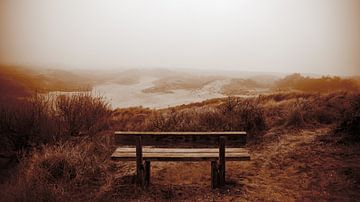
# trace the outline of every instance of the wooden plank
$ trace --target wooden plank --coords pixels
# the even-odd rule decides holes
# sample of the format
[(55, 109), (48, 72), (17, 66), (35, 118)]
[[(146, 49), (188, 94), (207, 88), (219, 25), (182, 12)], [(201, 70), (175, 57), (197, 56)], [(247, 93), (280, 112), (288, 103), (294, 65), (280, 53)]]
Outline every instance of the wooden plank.
[[(161, 152), (159, 153), (143, 153), (143, 158), (146, 162), (146, 160), (153, 161), (213, 161), (218, 160), (220, 154), (216, 153), (188, 153), (190, 152), (184, 153), (165, 153)], [(250, 156), (249, 153), (226, 153), (224, 158), (228, 161), (243, 161), (250, 160)], [(135, 161), (136, 159), (136, 154), (132, 152), (128, 153), (118, 153), (114, 152), (112, 156), (112, 159), (116, 160), (127, 161)]]
[(184, 132), (180, 133), (176, 132), (164, 132), (160, 133), (150, 132), (115, 132), (115, 140), (118, 145), (127, 146), (131, 146), (136, 145), (136, 138), (140, 136), (142, 137), (142, 142), (143, 146), (169, 147), (173, 147), (196, 148), (206, 147), (210, 148), (214, 148), (218, 147), (219, 141), (219, 136), (224, 136), (228, 142), (227, 146), (232, 147), (243, 147), (246, 143), (246, 138), (247, 136), (245, 132), (212, 132), (208, 133), (202, 132)]
[[(169, 153), (185, 153), (189, 152), (194, 153), (218, 153), (220, 149), (216, 148), (161, 148), (147, 147), (143, 147), (142, 150), (143, 153), (162, 153), (160, 152)], [(136, 152), (136, 148), (132, 147), (133, 148), (125, 147), (118, 147), (115, 151), (115, 153), (127, 153)], [(244, 148), (226, 148), (226, 153), (248, 153), (248, 150)]]
[(238, 131), (220, 132), (150, 132), (132, 131), (115, 131), (115, 135), (140, 135), (138, 136), (147, 135), (154, 135), (152, 136), (161, 135), (181, 135), (179, 136), (186, 135), (202, 135), (219, 136), (238, 135), (244, 135), (248, 134), (244, 131)]

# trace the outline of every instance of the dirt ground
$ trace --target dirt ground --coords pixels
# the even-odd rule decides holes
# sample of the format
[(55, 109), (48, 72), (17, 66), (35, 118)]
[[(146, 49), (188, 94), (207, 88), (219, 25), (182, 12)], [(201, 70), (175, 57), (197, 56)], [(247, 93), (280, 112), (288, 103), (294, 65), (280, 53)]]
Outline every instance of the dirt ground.
[(109, 184), (99, 199), (109, 201), (164, 201), (168, 200), (175, 201), (330, 201), (355, 201), (360, 200), (360, 156), (359, 145), (344, 145), (335, 143), (329, 133), (330, 129), (326, 127), (325, 128), (294, 130), (273, 129), (265, 134), (260, 143), (252, 142), (248, 144), (251, 155), (251, 161), (245, 162), (227, 162), (226, 167), (227, 171), (226, 175), (227, 185), (224, 189), (218, 189), (212, 190), (210, 186), (210, 162), (194, 162), (190, 163), (178, 162), (152, 162), (151, 183), (147, 190), (142, 190), (134, 185), (134, 176), (135, 164), (130, 162), (117, 162), (114, 166), (114, 179)]

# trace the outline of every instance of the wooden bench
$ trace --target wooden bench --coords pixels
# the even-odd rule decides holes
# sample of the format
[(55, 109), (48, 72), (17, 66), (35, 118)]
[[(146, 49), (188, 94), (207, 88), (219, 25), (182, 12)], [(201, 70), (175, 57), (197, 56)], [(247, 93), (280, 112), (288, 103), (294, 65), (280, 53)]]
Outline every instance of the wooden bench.
[(212, 188), (223, 187), (225, 184), (225, 161), (245, 161), (250, 160), (250, 156), (248, 152), (244, 147), (246, 143), (246, 132), (115, 132), (115, 141), (119, 146), (111, 156), (112, 160), (129, 161), (136, 161), (136, 178), (138, 183), (142, 186), (147, 186), (150, 182), (150, 161), (211, 161), (211, 184)]

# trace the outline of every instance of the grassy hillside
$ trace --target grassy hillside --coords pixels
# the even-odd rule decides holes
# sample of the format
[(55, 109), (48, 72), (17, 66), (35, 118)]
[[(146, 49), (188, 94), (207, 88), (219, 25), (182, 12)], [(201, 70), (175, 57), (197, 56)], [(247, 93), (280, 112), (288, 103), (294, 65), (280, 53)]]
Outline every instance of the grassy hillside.
[[(310, 175), (316, 175), (317, 164), (313, 164), (320, 154), (334, 160), (338, 157), (327, 154), (335, 151), (349, 155), (355, 155), (358, 147), (358, 132), (359, 93), (337, 92), (328, 94), (308, 93), (281, 93), (244, 99), (235, 97), (211, 100), (159, 110), (154, 110), (143, 108), (129, 108), (110, 111), (102, 97), (93, 97), (88, 94), (80, 94), (69, 97), (60, 96), (49, 100), (42, 97), (35, 97), (17, 105), (2, 106), (0, 115), (1, 145), (8, 145), (1, 150), (0, 161), (3, 173), (11, 172), (13, 177), (3, 177), (2, 195), (7, 201), (40, 200), (62, 201), (93, 200), (191, 200), (195, 197), (200, 200), (212, 197), (217, 200), (237, 199), (262, 200), (265, 195), (252, 195), (250, 190), (253, 185), (247, 180), (255, 180), (257, 187), (267, 183), (272, 194), (278, 193), (265, 173), (288, 172), (281, 175), (288, 175), (292, 172), (288, 165), (303, 165), (300, 161), (308, 161), (308, 168), (302, 171)], [(228, 185), (229, 192), (209, 193), (208, 180), (196, 176), (209, 176), (203, 172), (204, 163), (191, 164), (192, 170), (190, 178), (194, 177), (195, 181), (184, 181), (183, 176), (187, 176), (187, 164), (166, 165), (160, 164), (154, 168), (154, 180), (153, 191), (141, 191), (136, 194), (130, 190), (137, 189), (130, 179), (133, 174), (132, 163), (117, 163), (110, 161), (109, 156), (115, 147), (112, 135), (114, 130), (153, 131), (221, 131), (244, 130), (249, 132), (249, 147), (253, 155), (253, 160), (247, 164), (229, 164), (229, 175), (233, 181), (238, 169), (244, 170), (239, 180), (244, 183), (241, 193), (236, 192), (240, 185)], [(342, 173), (336, 173), (338, 186), (342, 187), (349, 192), (335, 191), (336, 197), (347, 197), (356, 196), (357, 181), (346, 181)], [(306, 190), (315, 188), (293, 187), (288, 184), (280, 199), (300, 199), (306, 196)], [(275, 158), (278, 152), (286, 152), (275, 146), (283, 143), (287, 153), (282, 153), (282, 161), (272, 159), (275, 167), (261, 168), (266, 163), (263, 158)], [(351, 156), (343, 163), (352, 173), (350, 177), (357, 176), (360, 172), (351, 159), (357, 159)], [(278, 176), (277, 181), (285, 186), (300, 175), (287, 178)], [(322, 183), (331, 184), (333, 179), (324, 176)], [(180, 188), (170, 188), (165, 184), (171, 182), (176, 183)], [(198, 191), (194, 192), (188, 189), (186, 183), (192, 184)], [(169, 179), (164, 170), (169, 170), (175, 178)], [(314, 190), (327, 189), (311, 181), (318, 187)], [(300, 155), (302, 158), (288, 157), (290, 155)], [(323, 149), (316, 155), (312, 154), (318, 149)], [(324, 168), (331, 170), (328, 164), (323, 164)], [(21, 152), (22, 156), (10, 155)], [(257, 178), (252, 172), (258, 170)], [(355, 118), (349, 114), (357, 114)], [(344, 151), (343, 143), (347, 145)], [(301, 155), (307, 155), (304, 160)], [(282, 143), (275, 143), (281, 139)], [(307, 148), (303, 152), (300, 148)], [(286, 167), (278, 168), (282, 164)], [(302, 179), (311, 180), (311, 177)], [(342, 160), (336, 160), (339, 164)], [(316, 196), (322, 198), (322, 194)]]

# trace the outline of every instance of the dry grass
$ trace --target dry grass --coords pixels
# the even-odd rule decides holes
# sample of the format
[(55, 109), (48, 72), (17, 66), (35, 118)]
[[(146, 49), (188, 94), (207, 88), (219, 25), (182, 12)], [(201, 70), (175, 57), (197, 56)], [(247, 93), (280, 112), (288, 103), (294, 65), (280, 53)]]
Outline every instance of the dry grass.
[[(102, 98), (88, 95), (74, 95), (74, 97), (59, 97), (55, 99), (47, 99), (38, 96), (14, 105), (1, 105), (1, 134), (10, 138), (6, 142), (21, 143), (15, 148), (22, 150), (26, 144), (29, 152), (24, 153), (16, 170), (1, 187), (2, 200), (11, 201), (30, 201), (141, 200), (264, 200), (268, 197), (281, 200), (302, 199), (335, 199), (356, 197), (357, 177), (358, 169), (352, 164), (356, 150), (332, 143), (325, 144), (318, 137), (336, 138), (326, 131), (337, 123), (341, 129), (358, 132), (358, 112), (359, 94), (343, 92), (326, 94), (302, 93), (281, 93), (261, 96), (256, 98), (240, 98), (232, 97), (160, 110), (137, 108), (117, 109), (111, 113)], [(112, 134), (113, 130), (161, 131), (220, 131), (245, 130), (259, 141), (249, 141), (253, 160), (245, 164), (228, 164), (230, 183), (226, 191), (222, 190), (209, 192), (209, 175), (203, 172), (205, 164), (178, 164), (174, 163), (154, 164), (152, 191), (142, 191), (133, 186), (131, 179), (134, 171), (132, 164), (111, 162), (109, 157), (114, 148)], [(334, 171), (344, 160), (346, 167), (344, 172), (350, 169), (355, 181), (346, 181), (347, 174), (336, 173), (336, 179), (330, 178)], [(333, 181), (344, 188), (339, 189), (331, 185)], [(350, 157), (345, 160), (339, 157), (345, 153)], [(319, 192), (335, 190), (333, 195)], [(31, 131), (30, 136), (24, 136), (22, 131)], [(313, 178), (321, 180), (321, 185), (316, 183)], [(325, 173), (318, 173), (323, 166)], [(322, 157), (332, 164), (323, 162)], [(348, 189), (348, 195), (342, 191)], [(183, 176), (188, 176), (184, 183)], [(176, 185), (168, 185), (169, 181)], [(141, 192), (136, 195), (135, 190)], [(110, 126), (112, 131), (107, 131)]]
[(102, 188), (107, 186), (108, 180), (108, 170), (112, 167), (109, 158), (112, 147), (109, 135), (90, 139), (81, 137), (71, 141), (62, 142), (52, 145), (44, 145), (42, 148), (34, 150), (31, 154), (22, 158), (17, 172), (7, 183), (3, 184), (0, 192), (4, 201), (60, 201), (69, 200), (71, 201), (84, 200), (85, 198), (94, 200), (101, 192)]
[(255, 100), (244, 100), (237, 98), (232, 98), (230, 97), (219, 105), (211, 107), (207, 106), (197, 107), (189, 109), (177, 110), (174, 108), (164, 111), (153, 112), (146, 121), (144, 130), (155, 131), (240, 131), (259, 132), (265, 130), (265, 120), (262, 109)]

